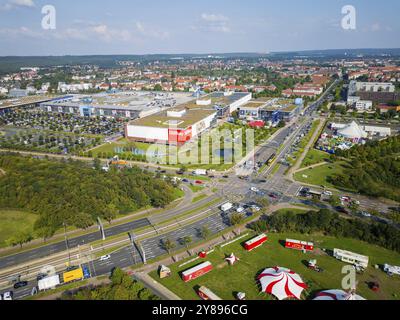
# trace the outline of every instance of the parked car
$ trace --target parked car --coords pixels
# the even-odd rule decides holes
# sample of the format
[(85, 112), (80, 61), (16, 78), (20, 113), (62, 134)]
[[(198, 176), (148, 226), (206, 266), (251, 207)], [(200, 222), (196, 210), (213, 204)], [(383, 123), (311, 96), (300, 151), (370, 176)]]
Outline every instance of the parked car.
[(351, 200), (351, 198), (346, 196), (342, 196), (340, 199), (341, 201), (346, 202), (350, 202)]
[(341, 213), (349, 214), (349, 212), (345, 207), (339, 206), (335, 208), (336, 210), (337, 211)]
[(203, 185), (204, 183), (205, 182), (198, 180), (194, 182), (196, 183), (194, 184)]
[(98, 261), (107, 261), (111, 259), (111, 256), (109, 255), (105, 255), (99, 258), (101, 259)]
[(37, 277), (37, 281), (39, 281), (47, 277), (47, 274), (38, 274)]
[(187, 183), (190, 181), (187, 179), (183, 179), (182, 182)]
[(369, 218), (372, 216), (370, 213), (363, 211), (359, 213), (364, 217)]
[(236, 213), (241, 213), (245, 211), (246, 210), (242, 207), (238, 207), (236, 211), (238, 212)]
[(14, 289), (18, 289), (24, 287), (25, 287), (29, 284), (28, 283), (27, 281), (21, 281), (14, 284)]

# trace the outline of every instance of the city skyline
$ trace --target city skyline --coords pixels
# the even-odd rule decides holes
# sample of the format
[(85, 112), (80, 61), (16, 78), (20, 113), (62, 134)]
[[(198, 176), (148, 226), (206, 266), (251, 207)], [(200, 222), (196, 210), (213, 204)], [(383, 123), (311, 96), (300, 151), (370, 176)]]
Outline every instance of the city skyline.
[[(55, 0), (51, 3), (39, 0), (1, 0), (0, 5), (0, 35), (1, 39), (0, 56), (61, 55), (123, 54), (178, 54), (189, 53), (194, 54), (240, 52), (253, 52), (262, 53), (286, 51), (374, 48), (400, 48), (400, 42), (396, 36), (400, 28), (400, 22), (394, 18), (400, 6), (397, 1), (387, 0), (385, 5), (360, 1), (349, 2), (338, 0), (316, 5), (314, 1), (304, 1), (300, 3), (288, 0), (278, 2), (254, 0), (247, 4), (229, 2), (225, 0), (217, 1), (191, 2), (175, 1), (147, 3), (143, 1), (128, 2), (117, 0), (112, 3), (101, 1), (87, 1), (79, 5), (79, 9), (69, 6), (65, 1)], [(341, 25), (343, 17), (342, 7), (351, 4), (356, 10), (356, 29), (344, 30)], [(42, 29), (42, 7), (51, 4), (56, 10), (55, 30)]]

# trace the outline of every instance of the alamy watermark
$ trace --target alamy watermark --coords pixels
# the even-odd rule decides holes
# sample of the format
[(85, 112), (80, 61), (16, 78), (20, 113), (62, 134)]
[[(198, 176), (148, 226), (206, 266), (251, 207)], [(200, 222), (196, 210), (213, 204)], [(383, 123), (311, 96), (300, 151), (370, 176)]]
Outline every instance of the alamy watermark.
[(55, 30), (56, 28), (56, 8), (52, 5), (45, 5), (44, 7), (43, 5), (41, 12), (43, 16), (42, 19), (41, 23), (42, 29), (47, 30)]
[(342, 7), (342, 13), (344, 16), (341, 21), (341, 25), (344, 30), (356, 30), (357, 24), (357, 17), (356, 8), (351, 5), (347, 5)]

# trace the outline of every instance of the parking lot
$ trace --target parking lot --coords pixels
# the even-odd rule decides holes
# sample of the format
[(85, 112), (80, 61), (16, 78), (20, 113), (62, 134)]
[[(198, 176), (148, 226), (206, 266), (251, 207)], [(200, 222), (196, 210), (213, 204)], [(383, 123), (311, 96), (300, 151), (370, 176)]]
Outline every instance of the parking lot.
[(70, 133), (57, 132), (36, 130), (37, 129), (26, 129), (10, 127), (0, 128), (0, 147), (6, 149), (29, 151), (46, 152), (57, 154), (77, 154), (84, 151), (89, 148), (99, 145), (103, 140), (101, 136), (87, 135), (82, 135)]
[(57, 132), (64, 132), (78, 134), (87, 134), (109, 136), (124, 132), (124, 122), (118, 119), (101, 117), (83, 117), (73, 114), (51, 113), (46, 112), (38, 108), (25, 110), (14, 110), (3, 115), (0, 119), (0, 127), (28, 128), (39, 130), (45, 130)]

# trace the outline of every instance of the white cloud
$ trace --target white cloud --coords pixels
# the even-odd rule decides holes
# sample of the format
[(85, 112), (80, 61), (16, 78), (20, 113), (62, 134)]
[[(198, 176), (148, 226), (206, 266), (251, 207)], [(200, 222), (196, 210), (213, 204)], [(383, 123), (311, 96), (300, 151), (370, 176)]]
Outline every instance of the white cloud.
[(17, 6), (34, 7), (35, 5), (33, 1), (34, 0), (11, 0), (10, 3), (11, 4)]
[(381, 26), (380, 23), (375, 23), (371, 26), (371, 30), (374, 31), (379, 31), (381, 30)]
[(227, 17), (221, 14), (208, 13), (204, 13), (202, 14), (201, 15), (201, 22), (199, 26), (193, 26), (192, 29), (197, 30), (201, 30), (207, 32), (218, 32), (227, 33), (231, 32), (231, 27), (230, 29), (229, 23), (230, 19)]
[(190, 27), (191, 29), (195, 31), (208, 32), (218, 32), (227, 33), (231, 32), (231, 28), (229, 24), (230, 19), (227, 17), (221, 14), (211, 13), (202, 13), (200, 17), (200, 20), (198, 24)]
[(229, 21), (229, 18), (221, 14), (211, 14), (203, 13), (201, 16), (202, 19), (206, 21), (213, 22)]
[(26, 7), (30, 8), (35, 7), (35, 4), (33, 0), (10, 0), (4, 4), (0, 6), (0, 10), (6, 11), (7, 10), (11, 10), (15, 8), (22, 7)]
[(158, 29), (158, 28), (146, 26), (141, 22), (139, 21), (135, 23), (136, 29), (136, 31), (143, 36), (148, 37), (159, 39), (165, 39), (169, 38), (170, 35), (168, 31)]

